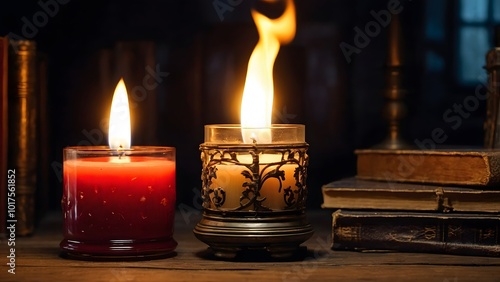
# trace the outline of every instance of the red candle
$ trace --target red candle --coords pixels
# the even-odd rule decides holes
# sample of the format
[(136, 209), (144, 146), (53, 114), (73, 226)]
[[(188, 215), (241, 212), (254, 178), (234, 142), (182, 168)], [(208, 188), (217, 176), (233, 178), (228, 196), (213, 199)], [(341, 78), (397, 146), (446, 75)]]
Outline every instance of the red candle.
[(109, 130), (109, 148), (103, 146), (75, 147), (64, 148), (64, 157), (63, 172), (64, 176), (62, 206), (64, 218), (64, 238), (60, 245), (67, 254), (79, 257), (143, 257), (162, 256), (172, 252), (178, 243), (172, 238), (176, 197), (175, 160), (175, 147), (131, 147), (130, 142), (131, 136), (130, 119), (127, 92), (122, 79), (116, 88), (111, 107)]
[(135, 147), (125, 156), (109, 156), (112, 151), (103, 147), (99, 150), (95, 147), (71, 147), (65, 149), (64, 174), (64, 187), (62, 205), (64, 220), (64, 240), (61, 244), (62, 248), (70, 253), (111, 256), (132, 255), (142, 255), (168, 253), (175, 249), (176, 243), (172, 238), (176, 195), (175, 182), (175, 162), (172, 158), (173, 148), (159, 147)]

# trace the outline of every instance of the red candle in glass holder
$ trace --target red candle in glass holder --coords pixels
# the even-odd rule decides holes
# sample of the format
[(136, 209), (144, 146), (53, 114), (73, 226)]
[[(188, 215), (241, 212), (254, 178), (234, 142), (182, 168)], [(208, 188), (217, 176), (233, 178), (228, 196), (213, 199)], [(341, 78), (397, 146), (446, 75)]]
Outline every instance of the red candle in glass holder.
[[(120, 104), (120, 101), (115, 102), (117, 92), (125, 90), (125, 98), (121, 97), (121, 105), (127, 107), (127, 113), (117, 119), (129, 119), (125, 85), (120, 80), (113, 102), (110, 124), (110, 148), (102, 146), (86, 147), (82, 146), (64, 148), (64, 163), (63, 167), (64, 185), (62, 204), (64, 220), (64, 239), (61, 243), (61, 247), (68, 255), (91, 257), (142, 257), (159, 256), (171, 253), (177, 244), (173, 238), (174, 218), (176, 195), (175, 162), (175, 147), (130, 147), (130, 124), (123, 126), (113, 126), (111, 122), (116, 120), (113, 115), (115, 104)], [(126, 132), (113, 137), (113, 132), (117, 130)]]

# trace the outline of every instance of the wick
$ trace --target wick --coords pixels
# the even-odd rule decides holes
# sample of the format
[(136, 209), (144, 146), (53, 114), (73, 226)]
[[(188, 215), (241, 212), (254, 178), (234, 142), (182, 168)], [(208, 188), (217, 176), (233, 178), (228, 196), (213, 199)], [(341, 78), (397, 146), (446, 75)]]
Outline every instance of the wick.
[(255, 143), (256, 145), (257, 141), (256, 138), (252, 137), (250, 137), (254, 145)]
[(120, 158), (121, 160), (121, 158), (125, 153), (125, 151), (122, 151), (123, 147), (121, 144), (118, 149), (119, 160)]

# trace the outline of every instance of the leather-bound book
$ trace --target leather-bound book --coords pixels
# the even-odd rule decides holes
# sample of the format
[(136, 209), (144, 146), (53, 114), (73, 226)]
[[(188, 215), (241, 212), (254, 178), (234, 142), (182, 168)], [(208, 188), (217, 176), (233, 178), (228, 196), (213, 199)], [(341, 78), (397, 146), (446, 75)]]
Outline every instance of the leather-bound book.
[(333, 215), (332, 230), (333, 242), (332, 249), (337, 250), (378, 251), (384, 250), (406, 252), (433, 253), (482, 256), (500, 256), (500, 216), (496, 214), (434, 213), (388, 212), (378, 212), (337, 210)]

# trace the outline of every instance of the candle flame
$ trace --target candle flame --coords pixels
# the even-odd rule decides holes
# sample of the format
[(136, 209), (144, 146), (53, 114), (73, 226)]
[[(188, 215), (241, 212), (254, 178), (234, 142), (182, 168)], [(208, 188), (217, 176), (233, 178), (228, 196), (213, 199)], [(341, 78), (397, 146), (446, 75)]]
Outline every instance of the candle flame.
[(244, 143), (272, 143), (270, 128), (272, 123), (272, 111), (274, 90), (273, 79), (273, 66), (281, 44), (287, 44), (294, 38), (296, 29), (295, 16), (295, 8), (293, 0), (286, 0), (286, 7), (284, 12), (279, 18), (271, 19), (252, 9), (252, 16), (258, 30), (259, 36), (259, 40), (249, 60), (241, 107), (241, 123), (243, 139)]
[(112, 101), (109, 123), (109, 132), (108, 136), (110, 149), (114, 150), (125, 149), (130, 149), (131, 143), (131, 134), (130, 115), (128, 99), (126, 87), (123, 78), (118, 82), (115, 90)]

